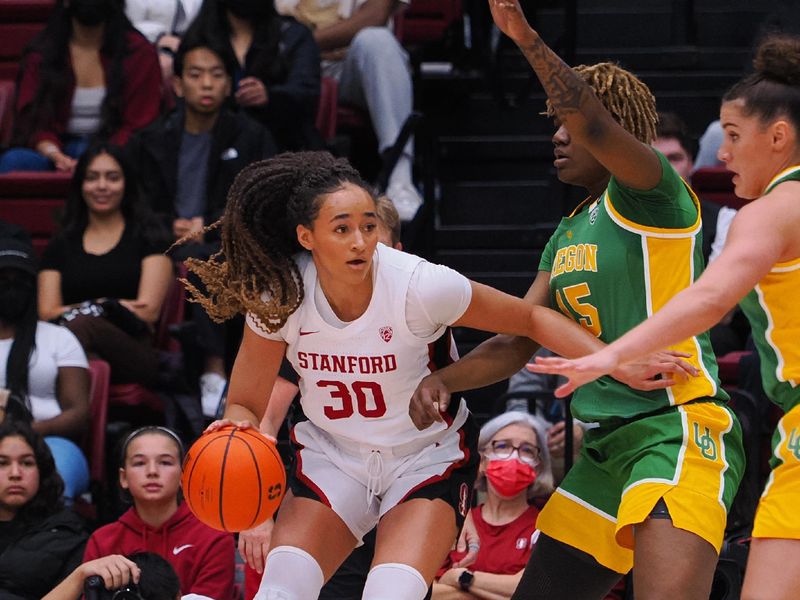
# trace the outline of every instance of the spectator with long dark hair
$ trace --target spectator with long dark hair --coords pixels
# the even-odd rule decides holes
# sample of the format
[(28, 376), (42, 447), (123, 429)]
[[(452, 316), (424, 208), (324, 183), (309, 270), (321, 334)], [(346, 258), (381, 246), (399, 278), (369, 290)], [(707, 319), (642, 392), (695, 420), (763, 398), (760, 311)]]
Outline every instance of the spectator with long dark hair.
[(38, 282), (40, 317), (44, 320), (63, 318), (67, 327), (78, 337), (88, 355), (96, 355), (111, 363), (111, 382), (154, 385), (158, 372), (158, 357), (151, 340), (152, 327), (157, 321), (173, 275), (171, 260), (163, 254), (170, 241), (160, 224), (140, 201), (132, 170), (120, 147), (101, 143), (87, 150), (78, 162), (67, 201), (63, 229), (49, 244), (44, 254)]
[(186, 35), (194, 34), (193, 29), (198, 28), (207, 37), (221, 36), (235, 62), (236, 67), (233, 83), (233, 97), (237, 105), (266, 126), (275, 136), (280, 150), (317, 149), (322, 142), (314, 126), (320, 92), (320, 58), (319, 49), (309, 29), (292, 18), (277, 16), (272, 0), (205, 0), (198, 16)]
[(64, 507), (62, 497), (63, 483), (56, 470), (54, 461), (45, 441), (26, 424), (14, 419), (7, 419), (0, 424), (0, 596), (6, 600), (38, 600), (80, 564), (87, 535), (83, 522), (74, 512)]
[(72, 171), (78, 158), (93, 138), (124, 144), (133, 131), (148, 124), (158, 116), (161, 102), (161, 76), (156, 50), (131, 24), (124, 13), (123, 3), (116, 0), (57, 0), (54, 10), (45, 28), (33, 41), (24, 54), (18, 83), (13, 148), (0, 157), (0, 173), (18, 170), (49, 170)]
[(3, 410), (14, 417), (29, 421), (36, 432), (45, 437), (65, 485), (65, 495), (70, 501), (88, 489), (89, 477), (87, 460), (77, 444), (86, 431), (89, 419), (89, 381), (86, 356), (75, 336), (65, 328), (38, 321), (36, 309), (36, 263), (31, 245), (15, 238), (0, 238), (0, 394), (4, 394)]

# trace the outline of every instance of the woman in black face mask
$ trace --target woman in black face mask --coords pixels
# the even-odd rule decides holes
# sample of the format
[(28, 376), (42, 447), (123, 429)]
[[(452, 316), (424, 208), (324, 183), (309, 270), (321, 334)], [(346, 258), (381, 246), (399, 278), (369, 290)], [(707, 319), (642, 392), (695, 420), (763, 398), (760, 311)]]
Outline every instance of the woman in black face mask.
[(36, 305), (36, 265), (30, 245), (15, 238), (0, 238), (0, 419), (28, 420), (37, 433), (44, 436), (55, 459), (58, 471), (65, 483), (65, 495), (68, 502), (88, 489), (89, 478), (87, 461), (76, 443), (86, 431), (89, 414), (89, 381), (86, 356), (74, 335), (64, 328), (38, 321)]
[(54, 10), (45, 28), (32, 42), (23, 56), (17, 94), (13, 147), (0, 156), (0, 173), (23, 170), (34, 171), (57, 170), (71, 173), (77, 159), (95, 138), (123, 145), (132, 132), (148, 124), (158, 116), (161, 103), (161, 78), (156, 51), (140, 33), (135, 30), (125, 15), (123, 0), (57, 0)]
[(212, 39), (222, 36), (236, 65), (233, 100), (252, 117), (260, 121), (274, 134), (280, 150), (322, 149), (323, 142), (314, 125), (320, 93), (320, 56), (319, 49), (309, 29), (292, 18), (278, 16), (272, 0), (204, 0), (198, 16), (187, 32), (186, 37), (197, 35)]

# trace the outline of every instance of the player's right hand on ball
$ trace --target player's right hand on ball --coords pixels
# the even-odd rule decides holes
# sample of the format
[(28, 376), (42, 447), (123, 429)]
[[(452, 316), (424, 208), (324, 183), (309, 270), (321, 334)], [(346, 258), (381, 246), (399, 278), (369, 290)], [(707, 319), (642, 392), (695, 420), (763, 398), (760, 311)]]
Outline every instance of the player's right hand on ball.
[(239, 429), (251, 429), (260, 434), (277, 445), (277, 439), (273, 436), (263, 432), (259, 431), (257, 427), (251, 422), (246, 420), (238, 421), (223, 418), (223, 419), (216, 420), (209, 424), (203, 433), (211, 433), (227, 427), (231, 427)]
[(409, 415), (418, 430), (424, 430), (435, 422), (443, 422), (441, 413), (447, 410), (450, 402), (450, 393), (436, 373), (432, 373), (421, 380), (413, 394), (409, 406)]

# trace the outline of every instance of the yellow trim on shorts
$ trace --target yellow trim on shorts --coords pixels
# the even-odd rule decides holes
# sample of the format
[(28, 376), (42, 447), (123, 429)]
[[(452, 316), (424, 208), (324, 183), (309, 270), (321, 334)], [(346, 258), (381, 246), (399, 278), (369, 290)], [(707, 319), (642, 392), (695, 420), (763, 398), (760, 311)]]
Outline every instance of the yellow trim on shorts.
[(619, 546), (615, 540), (616, 520), (611, 516), (590, 505), (576, 496), (559, 488), (551, 496), (537, 519), (537, 528), (545, 534), (553, 538), (592, 555), (600, 564), (622, 574), (626, 573), (633, 567), (633, 551)]
[(760, 538), (800, 539), (800, 515), (797, 510), (800, 505), (800, 434), (800, 404), (785, 414), (778, 423), (779, 441), (774, 451), (775, 456), (781, 460), (781, 464), (772, 471), (757, 510), (752, 537)]
[(701, 402), (680, 407), (684, 432), (684, 439), (674, 480), (670, 481), (654, 479), (637, 481), (624, 490), (618, 512), (617, 541), (622, 546), (633, 548), (633, 526), (644, 521), (659, 498), (663, 497), (675, 527), (694, 533), (708, 542), (719, 552), (723, 539), (728, 515), (723, 500), (724, 476), (728, 466), (723, 439), (733, 426), (733, 419), (729, 411), (715, 403)]

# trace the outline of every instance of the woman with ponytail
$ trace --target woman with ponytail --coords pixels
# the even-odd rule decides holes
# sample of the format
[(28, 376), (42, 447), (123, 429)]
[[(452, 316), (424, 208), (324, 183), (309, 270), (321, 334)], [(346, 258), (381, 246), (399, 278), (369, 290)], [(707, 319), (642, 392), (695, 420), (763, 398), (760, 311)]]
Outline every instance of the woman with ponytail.
[(671, 298), (654, 316), (596, 354), (575, 360), (555, 358), (539, 359), (532, 370), (566, 375), (571, 380), (558, 391), (561, 396), (637, 357), (709, 329), (738, 302), (751, 323), (755, 345), (760, 356), (763, 387), (770, 398), (785, 412), (773, 437), (772, 471), (756, 513), (742, 599), (800, 597), (800, 519), (797, 508), (800, 503), (800, 312), (796, 307), (800, 291), (800, 96), (800, 38), (776, 35), (762, 41), (754, 61), (755, 71), (734, 85), (724, 96), (720, 113), (725, 136), (718, 156), (734, 174), (735, 193), (740, 197), (751, 200), (733, 220), (723, 252), (693, 285)]
[(452, 325), (528, 336), (571, 356), (600, 346), (595, 337), (562, 315), (471, 281), (452, 270), (379, 244), (376, 201), (356, 171), (345, 161), (319, 151), (283, 155), (245, 167), (232, 184), (221, 223), (222, 253), (207, 261), (187, 260), (188, 268), (200, 276), (205, 289), (188, 288), (214, 319), (223, 320), (238, 312), (246, 314), (247, 327), (232, 372), (224, 418), (209, 425), (210, 431), (226, 425), (258, 428), (284, 355), (300, 375), (301, 405), (307, 419), (292, 428), (296, 451), (289, 487), (274, 528), (258, 599), (304, 600), (318, 597), (321, 587), (368, 531), (378, 526), (375, 554), (363, 593), (363, 599), (388, 598), (421, 600), (451, 547), (470, 504), (471, 487), (477, 473), (477, 432), (464, 400), (431, 407), (434, 423), (420, 432), (409, 414), (411, 394), (421, 378), (452, 359), (447, 343), (437, 351), (433, 344)]

